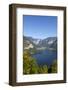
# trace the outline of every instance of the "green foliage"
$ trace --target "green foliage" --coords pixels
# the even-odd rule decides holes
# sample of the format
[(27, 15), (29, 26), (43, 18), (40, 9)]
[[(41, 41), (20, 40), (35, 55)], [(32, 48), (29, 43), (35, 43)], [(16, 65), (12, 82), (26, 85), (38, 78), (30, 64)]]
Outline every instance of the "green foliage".
[(54, 60), (51, 66), (49, 67), (48, 72), (49, 73), (57, 73), (57, 60)]
[(57, 73), (57, 61), (55, 59), (51, 67), (52, 71), (52, 73)]
[(43, 65), (45, 66), (41, 66), (38, 68), (38, 72), (41, 74), (42, 73), (48, 73), (48, 69), (47, 65)]
[(38, 72), (38, 66), (35, 59), (33, 58), (32, 57), (31, 64), (30, 74), (37, 74)]
[(53, 64), (48, 68), (48, 66), (47, 65), (39, 66), (38, 65), (35, 59), (36, 58), (31, 57), (31, 55), (28, 50), (25, 50), (23, 56), (23, 74), (37, 74), (50, 73), (57, 73), (57, 60), (54, 60)]
[(46, 73), (48, 73), (48, 69), (47, 65), (45, 65), (41, 68), (43, 68), (43, 72)]
[(23, 57), (23, 61), (24, 59), (23, 64), (23, 73), (26, 74), (34, 74), (35, 72), (35, 75), (38, 71), (38, 68), (37, 70), (38, 66), (35, 59), (31, 57), (31, 56), (28, 51), (25, 51)]

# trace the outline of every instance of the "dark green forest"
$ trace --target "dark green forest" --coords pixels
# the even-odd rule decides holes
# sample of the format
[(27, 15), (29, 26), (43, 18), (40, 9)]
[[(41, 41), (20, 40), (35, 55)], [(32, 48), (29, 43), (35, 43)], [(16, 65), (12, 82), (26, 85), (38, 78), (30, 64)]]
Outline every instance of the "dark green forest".
[(49, 68), (46, 64), (42, 66), (40, 66), (38, 65), (35, 58), (33, 58), (28, 50), (25, 50), (23, 53), (23, 74), (27, 74), (25, 75), (32, 74), (39, 74), (52, 73), (57, 73), (57, 60), (54, 60), (54, 61), (50, 67)]

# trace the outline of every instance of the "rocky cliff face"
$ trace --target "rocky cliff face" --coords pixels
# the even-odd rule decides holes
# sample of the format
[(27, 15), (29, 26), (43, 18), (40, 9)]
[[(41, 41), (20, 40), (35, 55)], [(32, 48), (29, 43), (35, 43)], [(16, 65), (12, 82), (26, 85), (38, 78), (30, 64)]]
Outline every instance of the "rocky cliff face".
[(45, 39), (41, 40), (42, 39), (35, 39), (31, 37), (24, 36), (23, 39), (24, 49), (37, 48), (46, 48), (44, 47), (51, 48), (56, 48), (57, 46), (57, 37), (49, 37)]

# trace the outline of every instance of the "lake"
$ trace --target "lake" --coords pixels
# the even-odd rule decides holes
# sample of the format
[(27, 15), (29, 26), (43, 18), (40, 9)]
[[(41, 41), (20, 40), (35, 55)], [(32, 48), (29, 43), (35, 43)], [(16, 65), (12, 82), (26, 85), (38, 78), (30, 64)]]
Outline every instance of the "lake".
[(38, 65), (42, 65), (41, 66), (46, 64), (47, 66), (48, 64), (48, 67), (52, 64), (54, 60), (57, 60), (57, 50), (45, 50), (43, 51), (43, 50), (38, 53), (32, 55), (32, 57), (36, 59)]

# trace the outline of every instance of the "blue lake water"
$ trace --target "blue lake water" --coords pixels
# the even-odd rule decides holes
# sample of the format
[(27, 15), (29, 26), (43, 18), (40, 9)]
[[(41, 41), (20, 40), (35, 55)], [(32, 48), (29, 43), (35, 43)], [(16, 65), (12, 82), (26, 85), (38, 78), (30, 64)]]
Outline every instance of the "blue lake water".
[(45, 51), (41, 51), (40, 53), (33, 54), (32, 57), (34, 57), (36, 60), (39, 66), (40, 65), (46, 65), (44, 64), (48, 65), (48, 67), (52, 64), (54, 60), (57, 60), (57, 51), (53, 50), (43, 50)]

